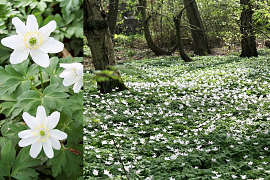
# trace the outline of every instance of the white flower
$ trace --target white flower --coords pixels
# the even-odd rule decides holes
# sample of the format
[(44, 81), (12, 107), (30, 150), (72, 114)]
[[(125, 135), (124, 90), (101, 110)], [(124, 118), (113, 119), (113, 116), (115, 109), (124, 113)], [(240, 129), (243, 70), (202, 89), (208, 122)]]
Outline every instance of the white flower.
[(19, 142), (19, 146), (21, 147), (25, 147), (26, 146), (31, 145), (30, 151), (30, 155), (32, 158), (36, 158), (40, 152), (43, 146), (43, 149), (45, 153), (48, 158), (52, 158), (54, 155), (53, 148), (57, 150), (59, 150), (61, 147), (59, 140), (63, 140), (67, 138), (67, 134), (59, 130), (55, 129), (54, 129), (58, 123), (60, 117), (60, 113), (56, 111), (51, 114), (51, 115), (47, 117), (46, 114), (45, 109), (43, 106), (39, 106), (37, 109), (36, 117), (31, 116), (28, 112), (24, 112), (22, 116), (27, 125), (30, 129), (19, 132), (18, 135), (21, 139), (22, 138)]
[(233, 179), (237, 178), (237, 176), (235, 175), (231, 175)]
[(98, 170), (94, 169), (93, 172), (94, 175), (97, 176), (99, 172)]
[(242, 179), (246, 179), (246, 175), (240, 175)]
[(1, 42), (3, 45), (8, 47), (14, 50), (10, 57), (10, 64), (17, 64), (22, 62), (27, 59), (29, 52), (34, 62), (39, 65), (43, 67), (48, 67), (50, 63), (48, 53), (57, 53), (63, 50), (64, 44), (58, 41), (51, 37), (49, 37), (51, 33), (56, 29), (56, 21), (51, 21), (46, 25), (39, 29), (38, 28), (37, 18), (33, 15), (28, 15), (26, 25), (17, 17), (12, 18), (12, 23), (16, 29), (17, 35), (13, 35), (2, 39)]
[(65, 69), (59, 76), (59, 77), (64, 78), (63, 83), (64, 86), (69, 86), (73, 84), (75, 84), (74, 85), (73, 89), (75, 93), (78, 93), (81, 88), (83, 85), (83, 65), (80, 63), (71, 63), (67, 64), (63, 63), (60, 63), (60, 67), (66, 68)]

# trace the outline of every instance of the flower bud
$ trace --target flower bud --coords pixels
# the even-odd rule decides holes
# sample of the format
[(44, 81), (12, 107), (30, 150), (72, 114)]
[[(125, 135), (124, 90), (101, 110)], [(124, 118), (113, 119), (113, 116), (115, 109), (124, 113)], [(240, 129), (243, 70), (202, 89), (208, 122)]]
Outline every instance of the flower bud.
[(32, 81), (36, 78), (34, 76), (30, 76), (29, 79), (31, 81)]

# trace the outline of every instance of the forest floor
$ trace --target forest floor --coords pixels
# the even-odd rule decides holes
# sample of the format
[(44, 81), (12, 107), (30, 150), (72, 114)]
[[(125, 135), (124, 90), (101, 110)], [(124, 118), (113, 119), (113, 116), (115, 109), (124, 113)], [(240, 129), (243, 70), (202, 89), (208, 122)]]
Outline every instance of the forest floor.
[[(142, 46), (131, 47), (117, 46), (115, 48), (115, 57), (117, 62), (120, 62), (132, 60), (141, 60), (145, 59), (156, 58), (157, 57), (149, 48), (144, 45), (140, 45)], [(235, 46), (231, 48), (225, 47), (216, 47), (211, 49), (211, 54), (208, 55), (210, 56), (221, 56), (232, 55), (236, 55), (240, 54), (241, 50), (241, 46)], [(86, 58), (85, 57), (84, 63), (85, 69), (90, 70), (88, 69), (93, 69), (93, 65), (90, 57)], [(190, 57), (194, 57), (193, 50), (189, 49), (191, 48), (186, 48), (186, 52)], [(180, 56), (178, 51), (177, 50), (171, 55), (174, 57), (178, 57)], [(160, 57), (164, 57), (168, 55), (163, 55), (165, 56), (158, 56)]]
[(94, 89), (85, 92), (84, 96), (85, 112), (93, 117), (95, 121), (85, 119), (84, 132), (84, 179), (96, 180), (112, 179), (116, 180), (128, 179), (167, 180), (208, 179), (270, 179), (270, 101), (270, 72), (269, 66), (270, 58), (270, 49), (258, 49), (260, 57), (242, 58), (236, 53), (223, 56), (216, 55), (199, 57), (193, 57), (194, 63), (185, 63), (179, 56), (155, 57), (144, 59), (119, 62), (119, 65), (138, 68), (138, 73), (134, 75), (120, 74), (129, 90), (107, 94), (100, 94)]

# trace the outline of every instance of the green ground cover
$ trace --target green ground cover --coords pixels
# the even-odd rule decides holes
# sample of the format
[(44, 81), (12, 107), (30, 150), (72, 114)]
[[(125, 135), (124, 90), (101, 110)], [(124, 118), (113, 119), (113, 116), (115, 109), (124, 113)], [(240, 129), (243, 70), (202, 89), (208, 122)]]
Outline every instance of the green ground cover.
[(270, 53), (265, 50), (260, 50), (260, 56), (256, 58), (241, 58), (237, 56), (215, 57), (211, 56), (199, 57), (194, 57), (195, 62), (186, 63), (176, 57), (160, 58), (125, 62), (121, 65), (137, 67), (141, 74), (131, 76), (123, 74), (123, 79), (130, 90), (101, 95), (93, 91), (85, 92), (84, 97), (85, 113), (100, 119), (100, 123), (86, 122), (84, 128), (84, 175), (86, 179), (126, 179), (125, 174), (115, 145), (116, 143), (126, 170), (130, 175), (130, 179), (160, 179), (169, 180), (193, 179), (270, 179), (270, 135), (269, 131), (270, 119), (270, 75), (269, 71)]

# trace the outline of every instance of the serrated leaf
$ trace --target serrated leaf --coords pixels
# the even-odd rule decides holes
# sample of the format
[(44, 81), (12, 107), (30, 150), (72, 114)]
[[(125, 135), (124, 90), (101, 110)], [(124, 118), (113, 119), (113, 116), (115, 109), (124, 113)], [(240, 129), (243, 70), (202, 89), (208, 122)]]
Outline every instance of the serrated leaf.
[(65, 128), (65, 132), (68, 134), (67, 141), (72, 142), (78, 142), (80, 138), (81, 140), (83, 132), (82, 129), (82, 122), (78, 122), (78, 123), (73, 122), (71, 123)]
[(2, 109), (1, 108), (0, 113), (4, 114), (6, 117), (9, 117), (15, 108), (15, 106), (16, 102), (3, 102), (5, 103), (1, 103)]
[(26, 76), (28, 66), (29, 62), (29, 59), (27, 59), (22, 62), (21, 63), (12, 65), (12, 66), (16, 71), (17, 72), (21, 73), (19, 74), (25, 76)]
[(77, 176), (76, 180), (78, 178), (80, 178), (78, 177), (82, 175), (82, 169), (76, 161), (78, 160), (74, 161), (74, 156), (74, 155), (78, 157), (76, 158), (75, 159), (81, 159), (77, 161), (81, 162), (79, 163), (82, 164), (82, 159), (79, 155), (75, 155), (74, 153), (67, 151), (67, 164), (64, 169), (64, 170), (66, 173), (68, 177), (73, 176)]
[(12, 143), (13, 142), (9, 141), (4, 145), (6, 146), (2, 147), (1, 152), (1, 158), (3, 163), (9, 170), (10, 172), (10, 170), (13, 165), (15, 159), (16, 153), (15, 149), (12, 145)]
[(29, 152), (30, 148), (29, 146), (21, 149), (18, 155), (15, 160), (12, 170), (11, 176), (17, 179), (33, 179), (30, 177), (37, 177), (39, 173), (38, 173), (33, 169), (28, 167), (36, 166), (42, 162), (42, 160), (38, 159), (34, 159), (30, 157)]
[[(62, 111), (70, 116), (72, 116), (72, 111), (70, 107), (71, 105), (71, 103), (67, 98), (70, 96), (65, 92), (67, 89), (68, 88), (61, 85), (56, 84), (52, 84), (45, 88), (43, 94), (43, 100), (42, 105), (43, 105), (49, 108), (54, 109), (54, 108), (59, 111)], [(49, 101), (50, 99), (54, 101), (50, 102)], [(45, 102), (44, 100), (45, 98)]]
[(53, 177), (55, 177), (62, 172), (63, 168), (66, 166), (67, 162), (66, 156), (66, 152), (63, 148), (59, 151), (61, 152), (51, 160), (52, 167)]
[[(42, 101), (41, 97), (40, 97), (39, 93), (33, 90), (28, 90), (30, 91), (27, 91), (18, 97), (18, 101), (15, 106), (17, 108), (13, 111), (12, 115), (11, 119), (12, 119), (16, 116), (20, 114), (23, 110), (27, 111), (31, 108), (35, 113), (36, 108), (37, 110), (37, 105), (41, 105)], [(32, 115), (34, 114), (29, 112), (27, 112)]]

